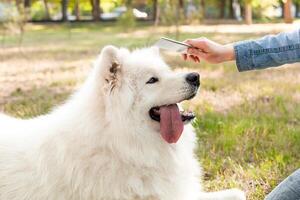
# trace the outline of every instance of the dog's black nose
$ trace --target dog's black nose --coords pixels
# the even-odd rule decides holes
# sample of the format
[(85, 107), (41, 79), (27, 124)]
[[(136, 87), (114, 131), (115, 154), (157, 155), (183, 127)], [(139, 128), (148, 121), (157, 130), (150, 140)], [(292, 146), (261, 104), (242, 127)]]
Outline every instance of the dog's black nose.
[(193, 73), (189, 73), (186, 77), (186, 81), (190, 84), (197, 87), (201, 84), (200, 83), (199, 79), (200, 75), (198, 73), (194, 72)]

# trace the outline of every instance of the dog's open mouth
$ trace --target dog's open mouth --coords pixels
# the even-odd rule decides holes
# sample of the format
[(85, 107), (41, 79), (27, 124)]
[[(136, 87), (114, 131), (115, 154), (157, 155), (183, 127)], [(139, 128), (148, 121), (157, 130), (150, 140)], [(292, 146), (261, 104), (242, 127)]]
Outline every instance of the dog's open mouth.
[[(181, 118), (182, 122), (184, 122), (185, 123), (190, 121), (194, 119), (195, 117), (194, 113), (190, 111), (179, 111)], [(158, 122), (160, 122), (160, 108), (165, 106), (161, 106), (159, 107), (154, 107), (150, 109), (149, 114), (152, 119)], [(175, 105), (177, 106), (176, 103)]]
[(179, 111), (177, 104), (170, 104), (172, 105), (167, 105), (156, 107), (151, 108), (149, 112), (150, 117), (154, 120), (160, 123), (160, 132), (164, 140), (168, 142), (169, 143), (176, 143), (180, 137), (183, 131), (184, 123), (188, 122), (195, 118), (194, 112)]

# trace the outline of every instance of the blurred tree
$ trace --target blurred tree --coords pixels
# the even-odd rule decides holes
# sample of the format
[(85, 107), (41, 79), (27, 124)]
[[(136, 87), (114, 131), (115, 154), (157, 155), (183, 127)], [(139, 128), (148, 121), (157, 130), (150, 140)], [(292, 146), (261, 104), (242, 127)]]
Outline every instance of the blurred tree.
[(132, 1), (134, 0), (124, 0), (124, 5), (125, 3), (126, 7), (132, 7)]
[(152, 2), (152, 10), (153, 12), (152, 15), (153, 13), (152, 17), (154, 21), (156, 20), (157, 10), (158, 0), (154, 0), (149, 2)]
[(184, 0), (178, 0), (177, 13), (180, 19), (181, 16), (185, 21), (186, 17), (185, 12), (184, 13), (184, 8), (185, 4), (184, 6)]
[(75, 0), (74, 12), (76, 17), (76, 20), (79, 21), (80, 19), (80, 9), (79, 0)]
[(229, 0), (228, 8), (229, 10), (229, 18), (233, 19), (234, 17), (233, 3), (233, 0)]
[(245, 11), (245, 23), (249, 25), (252, 24), (252, 4), (251, 6), (252, 0), (244, 0), (245, 4), (245, 9), (244, 7)]
[(24, 0), (24, 7), (26, 8), (30, 8), (31, 1), (29, 0)]
[(154, 24), (156, 27), (159, 23), (160, 13), (160, 8), (158, 0), (153, 0), (153, 16)]
[(177, 39), (179, 38), (180, 30), (180, 26), (179, 28), (180, 23), (182, 23), (183, 16), (181, 15), (183, 14), (180, 10), (182, 5), (179, 4), (182, 3), (178, 0), (160, 0), (159, 3), (160, 1), (161, 12), (162, 14), (160, 18), (161, 18), (161, 22), (166, 25), (176, 26), (175, 27), (175, 38)]
[(92, 12), (93, 20), (95, 21), (99, 21), (100, 19), (100, 12), (101, 14), (100, 5), (100, 0), (90, 0), (91, 2), (92, 8)]
[(284, 4), (283, 0), (278, 0), (279, 3), (281, 8), (281, 18), (284, 18)]
[(31, 1), (29, 0), (24, 0), (24, 7), (27, 18), (27, 20), (30, 20), (30, 13)]
[(295, 8), (295, 16), (296, 18), (299, 17), (300, 7), (300, 0), (294, 0)]
[(22, 0), (15, 0), (15, 5), (20, 13), (21, 11), (22, 13)]
[(205, 19), (206, 15), (206, 5), (205, 7), (206, 3), (205, 5), (205, 0), (200, 0), (200, 6), (201, 18), (204, 19)]
[(221, 2), (220, 0), (218, 4), (219, 10), (219, 18), (223, 19), (224, 17), (225, 19), (226, 4), (226, 0), (221, 0)]
[(136, 21), (135, 17), (133, 13), (132, 2), (132, 0), (125, 0), (125, 4), (127, 8), (126, 12), (123, 14), (121, 16), (118, 20), (118, 26), (120, 27), (126, 32), (132, 29), (136, 26)]
[(278, 0), (262, 0), (264, 1), (258, 0), (252, 0), (252, 10), (253, 18), (259, 19), (262, 20), (267, 20), (274, 16), (274, 8), (279, 6), (279, 4)]
[(48, 0), (43, 0), (44, 5), (45, 9), (45, 16), (46, 20), (50, 20), (50, 13), (48, 4)]
[(15, 13), (8, 13), (9, 16), (10, 14), (8, 21), (7, 20), (7, 25), (10, 26), (11, 29), (15, 29), (14, 31), (18, 33), (20, 35), (19, 40), (19, 46), (21, 45), (25, 31), (25, 27), (27, 22), (27, 14), (25, 11), (24, 3), (23, 0), (15, 0), (15, 5), (17, 10), (17, 14)]
[(69, 0), (63, 0), (61, 1), (62, 15), (62, 21), (67, 21), (68, 19), (68, 13), (67, 12)]
[(285, 23), (291, 23), (293, 22), (293, 18), (291, 10), (292, 4), (292, 0), (284, 0), (284, 19)]
[[(62, 16), (62, 21), (67, 21), (68, 11), (74, 14), (77, 21), (84, 18), (86, 15), (91, 16), (91, 14), (94, 21), (100, 20), (101, 12), (106, 11), (106, 12), (110, 11), (114, 8), (125, 4), (127, 8), (130, 8), (138, 2), (147, 2), (148, 8), (152, 9), (154, 24), (158, 24), (160, 19), (167, 15), (173, 16), (174, 24), (179, 20), (179, 22), (177, 23), (186, 22), (187, 16), (185, 10), (187, 0), (110, 0), (14, 0), (14, 2), (18, 2), (26, 12), (27, 19), (30, 19), (30, 8), (33, 20), (50, 20), (52, 15), (53, 19), (57, 19), (58, 13), (60, 12)], [(199, 15), (191, 17), (194, 19), (198, 18), (202, 19), (207, 17), (230, 18), (234, 18), (235, 14), (233, 3), (238, 1), (240, 6), (241, 4), (244, 18), (246, 24), (252, 24), (252, 18), (261, 19), (268, 19), (268, 13), (271, 13), (272, 6), (277, 6), (279, 3), (282, 4), (283, 15), (285, 22), (292, 22), (293, 17), (298, 17), (300, 9), (300, 0), (208, 0), (193, 0), (195, 4), (198, 3)], [(292, 16), (291, 11), (291, 6), (293, 2), (296, 9), (295, 16)], [(172, 9), (168, 11), (167, 7)]]
[(267, 19), (267, 17), (266, 15), (269, 9), (275, 7), (273, 6), (278, 6), (278, 0), (243, 0), (243, 7), (245, 22), (247, 24), (252, 24), (252, 22), (253, 18), (262, 19)]

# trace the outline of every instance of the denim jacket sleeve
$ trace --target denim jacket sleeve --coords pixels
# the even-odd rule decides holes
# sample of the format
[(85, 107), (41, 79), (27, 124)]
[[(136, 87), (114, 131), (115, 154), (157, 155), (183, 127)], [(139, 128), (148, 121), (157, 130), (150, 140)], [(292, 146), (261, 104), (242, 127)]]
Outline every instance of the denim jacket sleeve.
[(250, 40), (246, 41), (238, 42), (234, 44), (234, 48), (236, 57), (236, 63), (239, 71), (244, 71), (256, 69), (263, 69), (269, 67), (274, 67), (285, 64), (289, 63), (300, 62), (300, 28), (291, 32), (284, 32), (277, 35), (269, 35), (257, 40)]

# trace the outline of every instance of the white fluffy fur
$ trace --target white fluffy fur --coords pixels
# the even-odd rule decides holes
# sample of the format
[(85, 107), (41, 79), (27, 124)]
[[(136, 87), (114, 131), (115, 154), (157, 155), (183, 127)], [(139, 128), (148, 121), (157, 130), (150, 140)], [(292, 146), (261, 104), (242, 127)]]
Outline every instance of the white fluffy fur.
[[(65, 104), (59, 107), (49, 114), (28, 120), (21, 120), (0, 114), (0, 200), (40, 200), (44, 199), (53, 200), (124, 200), (173, 200), (220, 199), (240, 200), (245, 199), (244, 192), (235, 189), (212, 193), (201, 192), (200, 178), (201, 172), (200, 167), (193, 153), (195, 140), (195, 135), (190, 125), (186, 125), (181, 138), (176, 144), (168, 144), (161, 137), (159, 133), (159, 123), (152, 121), (147, 113), (152, 106), (181, 102), (191, 91), (184, 78), (185, 74), (172, 73), (159, 56), (157, 49), (147, 49), (137, 50), (131, 53), (127, 50), (108, 46), (102, 52), (95, 63), (93, 71), (81, 89), (76, 92)], [(145, 84), (151, 76), (158, 76), (160, 80), (157, 84)]]

